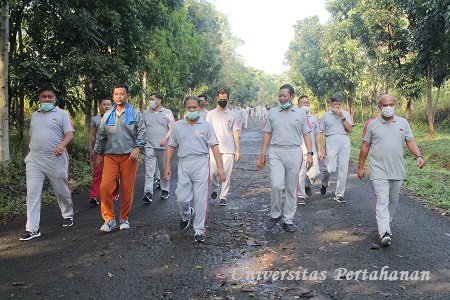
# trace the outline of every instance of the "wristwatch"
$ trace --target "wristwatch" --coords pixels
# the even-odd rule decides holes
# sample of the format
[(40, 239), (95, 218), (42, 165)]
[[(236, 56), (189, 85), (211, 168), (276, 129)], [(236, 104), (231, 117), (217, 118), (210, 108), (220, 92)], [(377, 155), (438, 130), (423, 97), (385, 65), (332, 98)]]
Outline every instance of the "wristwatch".
[(307, 152), (307, 155), (313, 155), (315, 153), (313, 152)]

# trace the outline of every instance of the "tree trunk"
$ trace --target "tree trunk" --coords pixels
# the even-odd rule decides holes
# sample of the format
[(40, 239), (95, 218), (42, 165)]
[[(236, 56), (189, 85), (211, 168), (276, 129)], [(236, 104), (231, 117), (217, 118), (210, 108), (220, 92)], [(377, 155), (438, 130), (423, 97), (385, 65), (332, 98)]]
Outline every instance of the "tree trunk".
[(430, 62), (428, 62), (427, 73), (427, 111), (429, 127), (429, 134), (432, 135), (434, 134), (434, 117), (432, 101), (432, 93), (431, 74), (431, 69)]
[(8, 164), (10, 158), (9, 153), (9, 135), (8, 92), (8, 76), (9, 54), (8, 50), (9, 34), (9, 6), (7, 1), (2, 2), (1, 13), (0, 36), (1, 40), (0, 49), (0, 116), (2, 121), (0, 128), (0, 160), (4, 165)]
[(147, 99), (146, 98), (148, 86), (147, 76), (148, 72), (148, 67), (146, 66), (145, 65), (144, 70), (142, 77), (142, 87), (141, 98), (140, 107), (140, 111), (143, 112), (146, 108)]
[(93, 101), (92, 90), (92, 82), (91, 78), (86, 78), (85, 87), (84, 86), (86, 100), (85, 98), (85, 140), (84, 145), (85, 149), (89, 150), (90, 148), (90, 140), (91, 130), (90, 123), (92, 116), (92, 105)]
[(408, 96), (408, 98), (406, 98), (406, 102), (405, 117), (408, 122), (410, 121), (411, 111), (411, 100)]

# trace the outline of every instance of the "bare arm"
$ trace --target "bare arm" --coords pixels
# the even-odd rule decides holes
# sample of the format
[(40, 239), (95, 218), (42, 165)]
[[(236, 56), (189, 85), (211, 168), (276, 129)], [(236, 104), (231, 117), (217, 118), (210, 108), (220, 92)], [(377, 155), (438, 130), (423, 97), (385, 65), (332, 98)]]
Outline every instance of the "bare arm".
[(64, 152), (68, 144), (73, 140), (74, 136), (74, 132), (70, 131), (66, 133), (65, 132), (64, 138), (61, 142), (61, 143), (56, 146), (53, 150), (53, 155), (58, 156), (62, 154), (62, 152)]
[(216, 162), (217, 168), (217, 174), (220, 180), (223, 182), (226, 180), (226, 174), (224, 170), (223, 165), (222, 159), (217, 145), (215, 145), (211, 147), (211, 150), (213, 154), (214, 158)]
[(272, 133), (268, 132), (265, 132), (263, 138), (261, 152), (259, 156), (259, 158), (256, 164), (257, 168), (260, 170), (265, 167), (266, 161), (266, 152), (270, 142)]
[[(303, 138), (305, 143), (306, 149), (307, 147), (307, 152), (312, 152), (312, 143), (311, 136), (310, 132), (303, 134)], [(312, 154), (308, 154), (306, 160), (306, 165), (307, 169), (310, 169), (313, 163), (313, 158)]]
[(233, 135), (236, 148), (235, 160), (238, 161), (240, 160), (240, 143), (239, 132), (240, 131), (237, 130), (233, 131)]
[(171, 177), (171, 169), (170, 167), (172, 158), (175, 151), (175, 147), (169, 145), (167, 149), (166, 154), (164, 170), (164, 178), (166, 181), (170, 181)]
[(423, 168), (425, 162), (423, 158), (416, 142), (414, 141), (416, 140), (409, 140), (411, 141), (407, 141), (406, 143), (411, 153), (416, 157), (417, 163), (419, 168)]
[(160, 146), (165, 146), (167, 143), (171, 134), (172, 129), (172, 125), (169, 125), (168, 127), (168, 131), (165, 136), (160, 142)]
[(366, 177), (365, 176), (364, 164), (369, 152), (370, 146), (369, 142), (363, 141), (361, 146), (360, 151), (358, 167), (357, 173), (358, 177), (362, 180)]
[(317, 153), (320, 160), (324, 159), (323, 158), (323, 150), (322, 139), (322, 135), (320, 134), (316, 134), (315, 136), (315, 140), (317, 149)]
[(93, 157), (94, 151), (95, 142), (96, 138), (96, 134), (97, 130), (96, 127), (91, 127), (90, 145), (90, 153), (91, 157)]

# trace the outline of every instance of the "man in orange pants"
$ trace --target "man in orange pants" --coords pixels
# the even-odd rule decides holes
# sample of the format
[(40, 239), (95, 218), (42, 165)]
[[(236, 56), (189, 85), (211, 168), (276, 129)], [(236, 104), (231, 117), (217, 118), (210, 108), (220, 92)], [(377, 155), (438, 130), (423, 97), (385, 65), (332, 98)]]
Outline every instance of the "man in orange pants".
[(104, 155), (105, 156), (97, 155), (95, 164), (99, 165), (103, 162), (103, 178), (100, 186), (101, 202), (101, 210), (102, 216), (105, 221), (100, 230), (104, 232), (110, 232), (116, 225), (114, 210), (113, 193), (116, 187), (116, 180), (120, 174), (120, 188), (122, 192), (120, 216), (120, 230), (128, 230), (130, 226), (128, 219), (133, 200), (138, 164), (138, 159), (140, 151), (145, 145), (145, 125), (143, 121), (141, 113), (127, 102), (130, 96), (127, 85), (123, 84), (117, 84), (114, 88), (112, 97), (113, 97), (114, 104), (110, 110), (104, 114), (98, 130), (98, 137), (95, 147), (95, 153)]

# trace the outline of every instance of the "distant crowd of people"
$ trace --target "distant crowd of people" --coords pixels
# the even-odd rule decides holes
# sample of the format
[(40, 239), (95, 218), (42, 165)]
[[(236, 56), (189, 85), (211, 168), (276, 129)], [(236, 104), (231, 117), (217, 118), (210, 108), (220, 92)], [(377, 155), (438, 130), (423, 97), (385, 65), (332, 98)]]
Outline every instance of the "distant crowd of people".
[[(267, 228), (272, 229), (279, 221), (286, 232), (297, 231), (293, 221), (298, 205), (306, 205), (306, 198), (312, 196), (311, 186), (322, 175), (320, 193), (326, 196), (332, 174), (337, 173), (337, 182), (333, 199), (339, 203), (344, 203), (351, 145), (349, 136), (354, 126), (350, 113), (342, 109), (343, 97), (335, 93), (330, 99), (330, 109), (319, 118), (310, 112), (310, 100), (304, 94), (296, 99), (293, 86), (286, 84), (280, 87), (277, 106), (260, 106), (252, 107), (238, 103), (234, 109), (230, 103), (230, 91), (225, 88), (218, 91), (216, 96), (217, 106), (209, 112), (207, 95), (189, 96), (184, 101), (185, 118), (175, 121), (172, 111), (163, 106), (164, 96), (154, 92), (150, 97), (149, 108), (142, 113), (127, 102), (130, 97), (127, 84), (118, 84), (113, 87), (112, 98), (99, 101), (100, 114), (91, 119), (90, 151), (93, 161), (93, 171), (89, 202), (92, 207), (100, 206), (104, 224), (99, 228), (103, 232), (109, 232), (117, 226), (114, 201), (118, 201), (120, 195), (119, 230), (130, 230), (129, 214), (132, 206), (140, 153), (145, 153), (145, 181), (142, 201), (151, 205), (156, 187), (161, 190), (160, 199), (169, 200), (172, 175), (171, 164), (176, 148), (178, 156), (176, 198), (181, 215), (180, 229), (188, 229), (192, 222), (195, 242), (205, 242), (206, 232), (205, 224), (208, 200), (216, 201), (221, 206), (227, 205), (234, 162), (240, 161), (240, 131), (248, 129), (248, 118), (262, 120), (263, 140), (256, 166), (260, 171), (269, 161), (271, 184), (271, 205)], [(41, 193), (44, 180), (47, 176), (56, 195), (63, 219), (63, 227), (73, 226), (74, 209), (68, 178), (69, 157), (66, 148), (74, 137), (75, 131), (69, 114), (56, 105), (56, 91), (51, 87), (43, 87), (38, 94), (40, 108), (32, 114), (26, 155), (27, 219), (25, 231), (19, 240), (27, 241), (40, 236)], [(376, 218), (381, 244), (385, 246), (391, 244), (392, 231), (390, 226), (397, 204), (402, 183), (406, 178), (403, 149), (405, 143), (416, 158), (418, 167), (424, 167), (424, 161), (408, 122), (395, 114), (396, 97), (386, 94), (376, 100), (381, 114), (368, 120), (364, 127), (357, 174), (360, 179), (365, 179), (365, 161), (370, 153), (370, 176), (376, 195)], [(318, 165), (323, 160), (323, 169)]]

